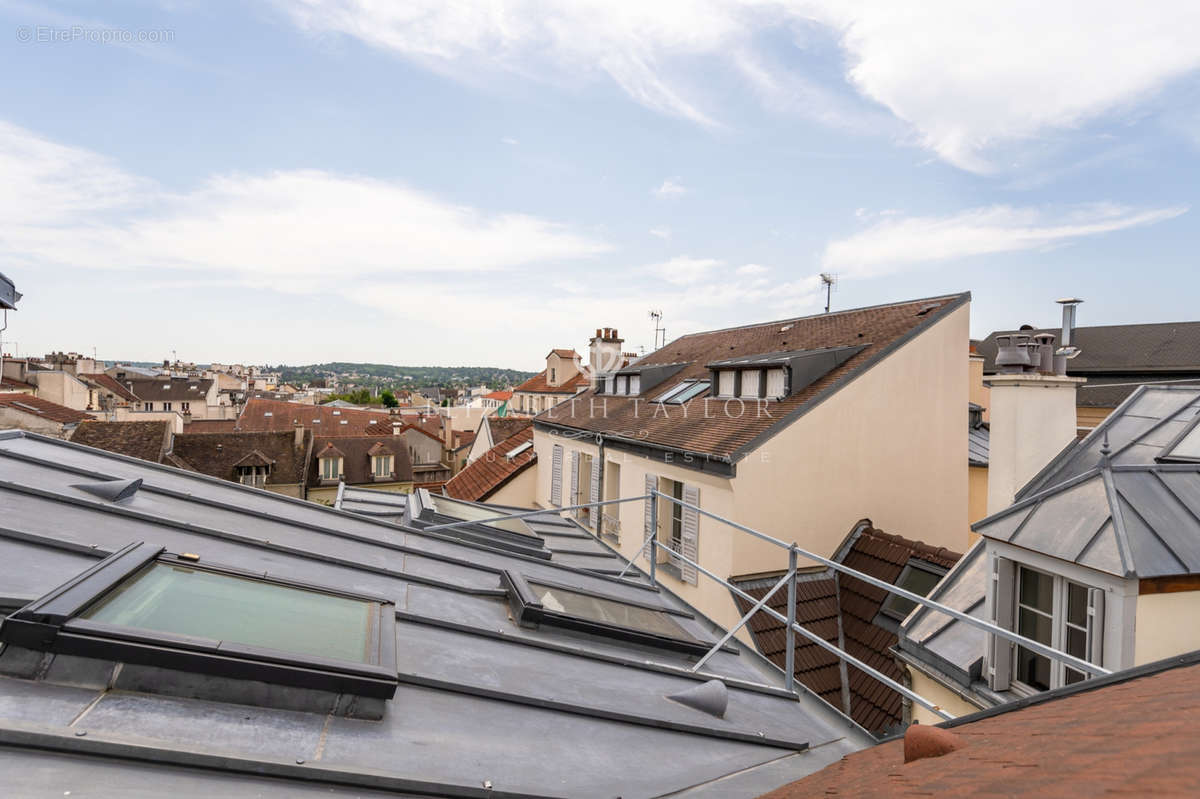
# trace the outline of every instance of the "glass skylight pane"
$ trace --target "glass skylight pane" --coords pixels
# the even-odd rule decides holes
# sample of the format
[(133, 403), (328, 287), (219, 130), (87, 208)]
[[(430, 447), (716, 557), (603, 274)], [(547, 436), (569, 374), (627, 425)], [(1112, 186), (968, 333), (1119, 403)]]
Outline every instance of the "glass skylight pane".
[(691, 386), (693, 384), (689, 382), (684, 382), (672, 387), (665, 392), (654, 398), (653, 402), (665, 402), (673, 400), (675, 396)]
[(546, 610), (612, 625), (674, 638), (691, 638), (666, 612), (626, 604), (622, 602), (588, 595), (568, 590), (531, 582), (530, 586)]
[[(941, 579), (941, 575), (908, 564), (897, 579), (894, 585), (922, 596), (927, 596)], [(882, 610), (900, 618), (906, 617), (916, 607), (917, 603), (897, 594), (889, 594), (883, 605)]]
[(1200, 460), (1200, 425), (1197, 425), (1182, 439), (1172, 449), (1169, 454), (1172, 457), (1195, 459)]
[(371, 638), (370, 631), (375, 612), (375, 603), (246, 578), (163, 563), (154, 563), (130, 577), (79, 617), (102, 623), (182, 635), (200, 637), (320, 657), (363, 663), (372, 663), (368, 648)]
[(677, 395), (671, 398), (671, 402), (676, 403), (683, 403), (697, 396), (709, 388), (709, 381), (699, 381), (689, 385)]
[[(453, 500), (445, 496), (437, 496), (431, 495), (430, 500), (435, 512), (465, 521), (481, 521), (503, 515), (505, 511), (492, 508), (479, 507), (468, 503)], [(529, 535), (529, 530), (520, 519), (505, 519), (503, 520), (486, 522), (487, 525), (514, 532)]]

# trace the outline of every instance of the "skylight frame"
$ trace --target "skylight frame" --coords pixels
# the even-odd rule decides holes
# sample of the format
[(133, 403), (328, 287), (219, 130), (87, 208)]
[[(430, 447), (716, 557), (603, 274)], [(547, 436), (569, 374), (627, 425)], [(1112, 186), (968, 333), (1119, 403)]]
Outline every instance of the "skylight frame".
[[(515, 620), (521, 627), (537, 627), (544, 625), (611, 638), (631, 643), (688, 654), (703, 655), (711, 649), (713, 642), (707, 642), (693, 636), (680, 625), (678, 636), (661, 634), (633, 627), (619, 625), (545, 608), (533, 586), (537, 585), (664, 614), (668, 618), (695, 618), (688, 612), (614, 596), (560, 583), (540, 577), (528, 577), (521, 573), (507, 570), (502, 573), (502, 584), (508, 592), (510, 606)], [(738, 650), (727, 645), (722, 647), (722, 651), (736, 654)]]
[[(0, 625), (0, 641), (34, 650), (177, 670), (226, 679), (245, 680), (387, 700), (392, 698), (398, 685), (394, 602), (390, 600), (198, 561), (195, 555), (180, 556), (164, 552), (164, 548), (135, 542), (10, 615)], [(368, 603), (367, 660), (354, 661), (139, 627), (124, 626), (82, 618), (83, 614), (105, 600), (143, 570), (155, 564), (184, 567), (188, 569)]]
[[(920, 571), (937, 578), (934, 584), (924, 596), (928, 596), (949, 570), (918, 558), (910, 558), (892, 584), (898, 587), (903, 588), (914, 593), (919, 593), (915, 587), (903, 585), (904, 580), (914, 571)], [(889, 592), (880, 606), (879, 614), (898, 622), (903, 622), (911, 612), (921, 606), (897, 594)], [(914, 607), (902, 612), (893, 606), (897, 600), (911, 603)]]
[(1155, 461), (1170, 463), (1200, 463), (1200, 456), (1178, 455), (1174, 454), (1174, 450), (1200, 427), (1200, 410), (1198, 410), (1192, 419), (1179, 434), (1174, 437), (1160, 452), (1156, 457)]

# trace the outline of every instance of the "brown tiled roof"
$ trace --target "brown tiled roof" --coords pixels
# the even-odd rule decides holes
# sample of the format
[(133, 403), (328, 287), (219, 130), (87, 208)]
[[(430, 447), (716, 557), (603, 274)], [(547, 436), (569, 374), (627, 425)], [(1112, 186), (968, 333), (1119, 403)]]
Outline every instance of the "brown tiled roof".
[(318, 450), (316, 456), (318, 459), (336, 457), (344, 457), (344, 452), (332, 443), (332, 441), (325, 441), (322, 446), (318, 446)]
[(1200, 668), (1194, 654), (1123, 674), (1080, 683), (1068, 690), (1039, 695), (1000, 712), (986, 712), (946, 726), (962, 742), (961, 748), (943, 755), (904, 762), (904, 740), (895, 740), (850, 755), (812, 775), (765, 795), (764, 799), (798, 799), (802, 797), (1039, 797), (1088, 798), (1106, 795), (1137, 797), (1194, 797), (1200, 784), (1200, 737), (1195, 734), (1196, 719), (1200, 716)]
[(194, 419), (190, 421), (183, 424), (183, 432), (188, 433), (233, 432), (237, 429), (237, 419)]
[(503, 418), (492, 416), (486, 418), (491, 434), (492, 443), (498, 443), (533, 425), (531, 418), (521, 418), (508, 416)]
[[(903, 675), (888, 650), (897, 644), (897, 634), (874, 623), (888, 592), (844, 574), (837, 577), (841, 592), (836, 592), (832, 570), (803, 576), (797, 582), (797, 621), (836, 646), (839, 598), (846, 652), (899, 682)], [(947, 570), (960, 558), (960, 554), (880, 531), (861, 521), (834, 559), (863, 573), (894, 583), (909, 560), (914, 558)], [(872, 733), (889, 729), (901, 721), (901, 696), (853, 666), (847, 667), (852, 716), (854, 720)], [(839, 659), (798, 634), (795, 638), (795, 678), (840, 710), (843, 706)], [(785, 625), (760, 611), (748, 623), (758, 649), (781, 668), (785, 666), (786, 645)], [(764, 596), (781, 573), (742, 588), (757, 600)], [(779, 590), (767, 602), (771, 608), (786, 615), (786, 589)], [(752, 603), (736, 598), (741, 614), (749, 611)]]
[(457, 474), (445, 486), (445, 493), (451, 497), (473, 501), (483, 501), (517, 475), (536, 462), (536, 454), (532, 447), (512, 458), (507, 458), (507, 453), (521, 445), (533, 441), (533, 428), (528, 424), (523, 430), (496, 445)]
[(5, 376), (0, 379), (0, 389), (4, 389), (20, 391), (36, 391), (36, 386), (27, 382)]
[(454, 430), (452, 434), (453, 438), (454, 449), (457, 450), (472, 444), (476, 436), (476, 432), (468, 430)]
[(494, 391), (484, 395), (484, 398), (505, 401), (510, 400), (514, 392), (510, 391), (502, 391)]
[(555, 354), (562, 358), (578, 358), (580, 357), (579, 353), (572, 348), (555, 348), (551, 350), (551, 354)]
[(390, 415), (383, 412), (333, 407), (326, 405), (310, 405), (286, 401), (254, 398), (247, 401), (237, 421), (238, 430), (247, 431), (290, 431), (298, 424), (312, 430), (317, 437), (362, 436), (366, 435), (391, 434), (393, 422), (405, 423), (416, 420), (416, 415)]
[(581, 373), (577, 373), (565, 382), (557, 386), (550, 386), (547, 371), (543, 370), (522, 383), (514, 389), (514, 393), (538, 393), (561, 394), (572, 394), (584, 389), (589, 385), (589, 379)]
[(72, 424), (93, 419), (89, 414), (31, 395), (23, 393), (0, 393), (0, 405), (32, 416), (66, 424)]
[(138, 397), (126, 387), (114, 378), (102, 372), (100, 373), (87, 373), (79, 374), (78, 377), (86, 383), (91, 383), (99, 387), (107, 390), (127, 401), (134, 402), (138, 401)]
[[(329, 450), (338, 454), (343, 458), (343, 470), (342, 481), (350, 485), (371, 484), (375, 482), (409, 482), (413, 480), (413, 471), (406, 441), (402, 436), (383, 435), (356, 437), (316, 437), (313, 452), (323, 454)], [(380, 454), (385, 450), (394, 456), (393, 464), (394, 476), (376, 481), (373, 475), (372, 455)], [(309, 486), (322, 485), (318, 461), (315, 457), (309, 476)]]
[(154, 378), (126, 377), (125, 383), (128, 389), (142, 402), (172, 401), (204, 401), (213, 381), (205, 378)]
[(302, 445), (296, 448), (294, 431), (274, 432), (184, 433), (175, 435), (171, 454), (196, 471), (215, 477), (237, 481), (235, 466), (249, 456), (256, 461), (260, 458), (274, 462), (266, 480), (267, 484), (299, 484), (304, 482), (308, 461), (311, 457), (312, 441), (311, 432), (305, 431)]
[(111, 422), (89, 420), (81, 423), (74, 431), (70, 440), (75, 443), (153, 462), (162, 462), (163, 456), (170, 446), (170, 424), (165, 420), (135, 421), (121, 421)]
[[(538, 415), (537, 421), (609, 435), (735, 461), (755, 440), (787, 425), (812, 400), (841, 387), (911, 336), (930, 326), (970, 299), (965, 293), (687, 335), (638, 360), (638, 366), (686, 363), (685, 367), (664, 382), (648, 388), (638, 399), (600, 395), (595, 403), (603, 412), (590, 413), (593, 390), (586, 391), (573, 400)], [(864, 349), (805, 388), (779, 401), (767, 403), (767, 413), (759, 414), (754, 402), (748, 402), (740, 416), (736, 406), (726, 415), (723, 400), (713, 400), (706, 406), (707, 393), (690, 401), (686, 413), (681, 406), (666, 406), (666, 415), (648, 400), (687, 378), (709, 378), (707, 364), (724, 359), (781, 352), (863, 345)]]

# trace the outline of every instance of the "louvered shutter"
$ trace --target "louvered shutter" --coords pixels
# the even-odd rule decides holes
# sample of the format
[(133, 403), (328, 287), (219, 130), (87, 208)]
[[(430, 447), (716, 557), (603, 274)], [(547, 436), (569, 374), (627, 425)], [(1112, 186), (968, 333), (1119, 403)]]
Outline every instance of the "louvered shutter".
[[(988, 599), (991, 611), (991, 622), (1007, 630), (1014, 630), (1013, 620), (1015, 579), (1013, 562), (1008, 559), (990, 555), (990, 578), (988, 586)], [(996, 691), (1006, 690), (1010, 687), (1013, 658), (1013, 643), (989, 633), (986, 669), (990, 687)]]
[(1097, 665), (1103, 666), (1104, 608), (1105, 590), (1092, 587), (1089, 591), (1088, 622), (1088, 660)]
[[(683, 507), (682, 512), (682, 523), (681, 554), (690, 560), (698, 563), (698, 534), (699, 514), (693, 508)], [(681, 561), (681, 576), (684, 581), (696, 585), (698, 581), (698, 572), (696, 568), (687, 562)], [(699, 488), (694, 486), (685, 485), (683, 491), (683, 501), (688, 504), (699, 507)]]
[(552, 505), (562, 507), (561, 495), (562, 477), (563, 448), (560, 444), (554, 444), (552, 452), (552, 466), (550, 500)]
[[(570, 461), (570, 492), (568, 506), (577, 504), (577, 500), (579, 496), (579, 451), (572, 450)], [(572, 513), (575, 518), (579, 518), (581, 511), (577, 508)]]
[[(589, 501), (594, 503), (600, 501), (600, 490), (601, 462), (599, 457), (593, 456), (591, 466)], [(602, 509), (598, 507), (592, 507), (589, 515), (591, 526), (594, 530), (600, 530), (599, 521)]]

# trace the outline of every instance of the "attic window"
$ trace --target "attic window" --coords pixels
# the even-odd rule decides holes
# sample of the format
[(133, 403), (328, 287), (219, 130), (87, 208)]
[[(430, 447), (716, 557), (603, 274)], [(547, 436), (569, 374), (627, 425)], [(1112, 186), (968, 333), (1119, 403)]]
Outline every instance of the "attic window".
[(706, 652), (711, 646), (688, 633), (676, 619), (691, 618), (691, 614), (539, 580), (532, 580), (513, 572), (504, 572), (503, 576), (516, 619), (523, 626), (550, 625), (651, 646), (698, 654)]
[(1200, 462), (1200, 412), (1185, 429), (1185, 430), (1166, 446), (1156, 459), (1162, 461)]
[(525, 442), (507, 452), (505, 457), (510, 459), (532, 448), (532, 442)]
[[(923, 560), (911, 559), (903, 568), (893, 585), (921, 596), (927, 596), (942, 578), (947, 571)], [(897, 594), (889, 593), (879, 612), (898, 621), (903, 621), (912, 610), (916, 607), (917, 603)]]
[(396, 690), (395, 611), (391, 601), (198, 563), (198, 557), (166, 554), (161, 548), (142, 543), (129, 546), (11, 615), (0, 627), (0, 637), (5, 643), (55, 653), (142, 664), (208, 675), (214, 680), (251, 680), (389, 700)]

